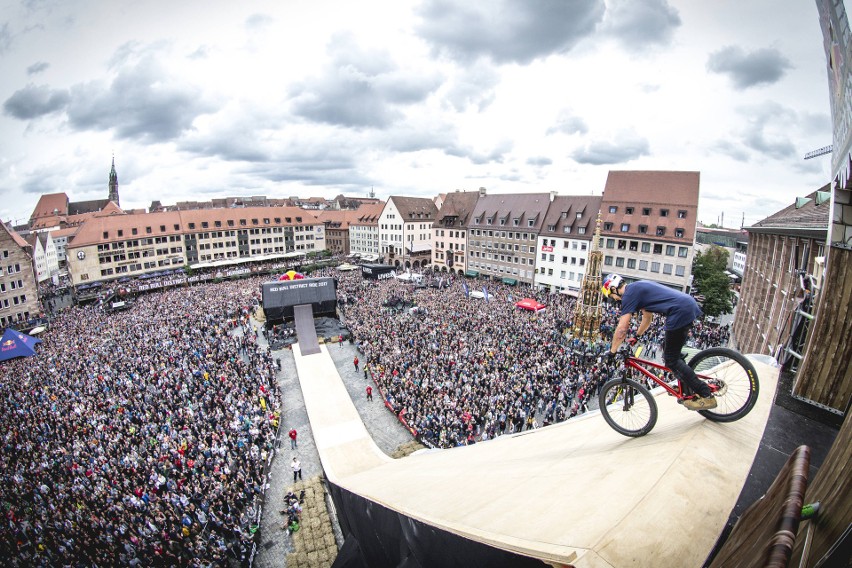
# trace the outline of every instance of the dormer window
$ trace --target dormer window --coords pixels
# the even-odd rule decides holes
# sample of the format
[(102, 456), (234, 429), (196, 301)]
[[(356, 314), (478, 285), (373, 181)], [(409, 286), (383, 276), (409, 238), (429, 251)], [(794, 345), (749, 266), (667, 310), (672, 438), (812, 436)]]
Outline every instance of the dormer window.
[(517, 218), (513, 218), (513, 226), (518, 227), (520, 223), (520, 219), (516, 217)]
[(535, 219), (529, 219), (528, 222), (528, 227), (532, 227), (531, 228), (535, 226)]

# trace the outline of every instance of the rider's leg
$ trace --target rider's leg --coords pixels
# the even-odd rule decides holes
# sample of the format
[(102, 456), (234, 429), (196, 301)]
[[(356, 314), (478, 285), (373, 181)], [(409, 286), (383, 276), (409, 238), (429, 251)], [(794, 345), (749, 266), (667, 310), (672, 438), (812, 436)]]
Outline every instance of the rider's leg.
[(712, 396), (712, 392), (706, 384), (698, 378), (692, 369), (684, 360), (681, 356), (682, 349), (686, 342), (692, 323), (686, 326), (675, 330), (666, 330), (664, 341), (664, 363), (673, 373), (695, 393), (704, 398)]

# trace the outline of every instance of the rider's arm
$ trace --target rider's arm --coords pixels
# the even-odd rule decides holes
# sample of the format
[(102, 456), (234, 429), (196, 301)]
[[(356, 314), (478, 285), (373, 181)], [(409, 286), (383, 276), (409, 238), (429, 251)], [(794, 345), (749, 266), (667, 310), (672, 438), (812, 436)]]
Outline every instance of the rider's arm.
[(653, 320), (653, 313), (643, 309), (642, 312), (642, 318), (639, 326), (637, 330), (637, 336), (642, 336), (651, 324)]
[(620, 316), (616, 329), (614, 333), (610, 352), (615, 353), (626, 338), (630, 325), (632, 314), (630, 313), (625, 313)]

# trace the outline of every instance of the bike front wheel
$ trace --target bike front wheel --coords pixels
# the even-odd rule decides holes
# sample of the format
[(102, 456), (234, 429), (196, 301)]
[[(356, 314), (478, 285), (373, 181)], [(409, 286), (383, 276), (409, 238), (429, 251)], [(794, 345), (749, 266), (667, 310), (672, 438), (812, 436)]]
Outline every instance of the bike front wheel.
[(711, 348), (697, 353), (689, 362), (690, 367), (695, 371), (699, 378), (710, 385), (717, 402), (717, 407), (711, 410), (698, 410), (700, 414), (711, 421), (722, 422), (730, 422), (740, 419), (749, 413), (757, 401), (759, 390), (759, 383), (755, 368), (747, 358), (736, 351), (726, 348)]
[(599, 405), (601, 413), (609, 426), (621, 434), (630, 437), (640, 437), (651, 431), (657, 420), (658, 413), (656, 403), (647, 388), (632, 379), (618, 378), (609, 381), (604, 384), (599, 395)]

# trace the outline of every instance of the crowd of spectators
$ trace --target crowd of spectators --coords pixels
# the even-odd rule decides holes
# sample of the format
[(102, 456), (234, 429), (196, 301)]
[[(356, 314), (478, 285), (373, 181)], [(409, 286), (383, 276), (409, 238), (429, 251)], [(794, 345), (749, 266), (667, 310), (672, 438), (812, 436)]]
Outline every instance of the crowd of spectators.
[[(388, 406), (428, 445), (443, 448), (473, 443), (523, 429), (560, 422), (594, 407), (599, 388), (615, 371), (601, 354), (607, 349), (619, 314), (613, 305), (605, 305), (601, 326), (603, 338), (587, 342), (571, 336), (575, 298), (562, 293), (543, 293), (492, 281), (483, 284), (488, 298), (475, 298), (467, 292), (483, 286), (480, 280), (464, 284), (450, 275), (443, 281), (449, 288), (414, 286), (399, 280), (365, 281), (358, 275), (341, 275), (338, 289), (345, 320)], [(727, 332), (697, 325), (690, 340), (695, 346), (721, 345), (727, 338)], [(652, 352), (658, 350), (663, 336), (663, 318), (657, 318), (646, 339)], [(529, 294), (547, 306), (544, 311), (532, 312), (517, 308), (514, 304)]]
[(66, 309), (51, 324), (36, 359), (11, 360), (0, 366), (0, 403), (4, 408), (0, 429), (0, 556), (8, 566), (221, 566), (244, 558), (251, 547), (264, 487), (264, 469), (275, 441), (281, 404), (270, 354), (257, 344), (247, 317), (259, 295), (260, 279), (176, 289), (141, 296), (133, 310), (109, 315), (94, 305)]

